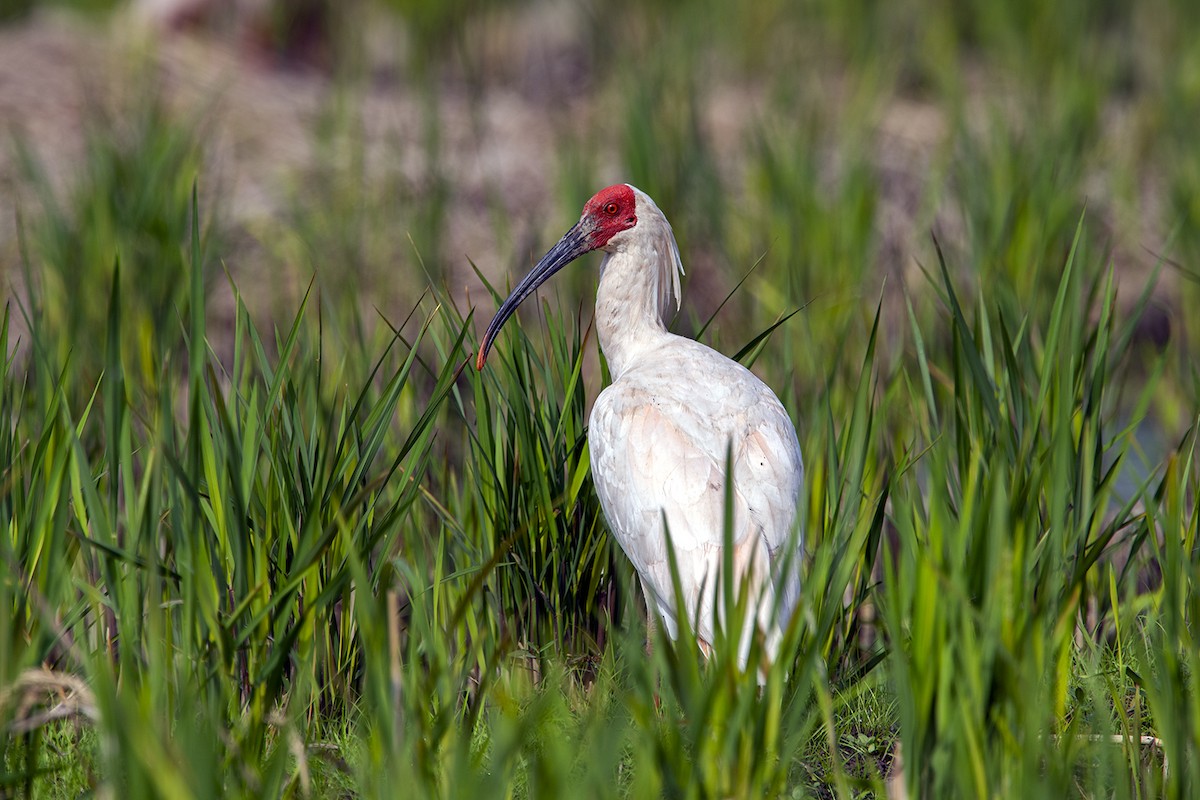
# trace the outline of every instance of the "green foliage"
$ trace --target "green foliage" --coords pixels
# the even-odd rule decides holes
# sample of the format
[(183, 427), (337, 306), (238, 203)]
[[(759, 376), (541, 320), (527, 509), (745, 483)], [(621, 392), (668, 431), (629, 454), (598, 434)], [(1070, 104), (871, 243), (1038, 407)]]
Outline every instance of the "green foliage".
[[(196, 122), (179, 121), (170, 114), (157, 87), (152, 86), (114, 111), (96, 104), (88, 120), (84, 169), (70, 188), (59, 192), (31, 142), (20, 136), (16, 141), (23, 173), (39, 200), (29, 214), (36, 221), (27, 236), (24, 256), (31, 311), (44, 321), (40, 343), (57, 362), (69, 353), (87, 378), (94, 379), (104, 364), (107, 336), (117, 334), (123, 360), (144, 379), (153, 376), (167, 353), (159, 346), (174, 340), (155, 333), (175, 323), (189, 301), (187, 267), (182, 245), (188, 238), (189, 189), (200, 165), (200, 132)], [(105, 301), (117, 274), (123, 310), (120, 330), (112, 329)]]
[[(1112, 276), (1083, 278), (1078, 234), (1063, 269), (1050, 315), (1044, 323), (1002, 305), (999, 314), (980, 306), (968, 320), (943, 261), (941, 271), (952, 336), (951, 364), (936, 388), (931, 365), (917, 374), (930, 396), (918, 419), (917, 457), (899, 467), (916, 475), (893, 494), (892, 516), (898, 538), (885, 574), (882, 609), (886, 627), (900, 635), (893, 653), (909, 788), (934, 797), (971, 790), (976, 794), (1009, 794), (1016, 787), (1038, 786), (1041, 796), (1063, 796), (1079, 781), (1098, 790), (1110, 786), (1126, 755), (1115, 747), (1098, 753), (1077, 745), (1080, 737), (1108, 733), (1109, 711), (1069, 697), (1079, 652), (1089, 659), (1104, 647), (1123, 601), (1133, 602), (1137, 572), (1153, 542), (1183, 528), (1157, 526), (1143, 504), (1151, 501), (1145, 486), (1128, 495), (1116, 485), (1137, 438), (1140, 419), (1123, 426), (1113, 418), (1108, 375), (1127, 358), (1128, 337), (1115, 327)], [(1143, 720), (1123, 720), (1125, 736), (1144, 736)], [(1152, 773), (1134, 772), (1133, 785), (1154, 784)], [(1110, 559), (1119, 546), (1124, 548), (1121, 571)], [(1137, 627), (1157, 625), (1131, 615), (1125, 622)], [(1089, 321), (1085, 310), (1099, 304), (1099, 318)], [(1150, 382), (1140, 403), (1154, 390)]]
[[(803, 602), (772, 665), (752, 641), (749, 671), (738, 669), (739, 631), (725, 631), (706, 662), (684, 629), (678, 643), (647, 627), (634, 574), (609, 539), (589, 477), (586, 412), (604, 374), (586, 312), (592, 280), (585, 268), (509, 325), (482, 374), (470, 368), (476, 317), (444, 288), (453, 171), (446, 162), (436, 58), (468, 58), (459, 14), (500, 14), (487, 3), (398, 4), (416, 35), (425, 127), (417, 145), (426, 177), (410, 183), (369, 163), (359, 87), (344, 74), (318, 119), (316, 166), (298, 176), (284, 230), (259, 230), (267, 270), (298, 264), (310, 288), (276, 327), (251, 318), (255, 299), (215, 269), (232, 244), (199, 210), (224, 203), (194, 189), (207, 141), (152, 94), (92, 127), (85, 172), (63, 192), (28, 147), (20, 151), (32, 197), (21, 209), (27, 293), (0, 317), (0, 795), (174, 797), (884, 796), (889, 782), (916, 797), (1192, 797), (1200, 780), (1197, 608), (1200, 386), (1195, 315), (1175, 314), (1171, 337), (1148, 343), (1139, 330), (1157, 280), (1178, 279), (1179, 309), (1195, 298), (1197, 155), (1183, 111), (1196, 106), (1198, 23), (1187, 4), (1156, 0), (1148, 12), (1117, 4), (764, 2), (718, 25), (727, 7), (713, 0), (618, 5), (587, 18), (593, 87), (608, 112), (560, 140), (560, 199), (574, 210), (611, 158), (667, 212), (680, 236), (692, 286), (727, 266), (737, 286), (699, 335), (763, 373), (796, 418), (807, 465)], [(880, 166), (875, 126), (896, 98), (933, 107), (942, 121), (923, 182)], [(1115, 265), (1123, 216), (1144, 190), (1163, 202), (1169, 252), (1140, 285)], [(710, 104), (714, 75), (761, 78), (734, 164), (723, 163)], [(909, 192), (906, 224), (937, 233), (910, 271), (892, 252), (897, 193)], [(495, 213), (500, 263), (523, 261), (521, 222)], [(1118, 100), (1138, 119), (1127, 141), (1105, 127)], [(233, 300), (220, 314), (209, 307), (223, 279)], [(1151, 12), (1170, 12), (1178, 30), (1163, 30)], [(752, 600), (723, 591), (727, 612)]]
[(0, 22), (7, 22), (11, 20), (20, 19), (27, 15), (33, 8), (35, 0), (2, 0), (0, 3)]
[[(597, 499), (590, 488), (585, 407), (586, 396), (582, 380), (583, 333), (577, 325), (569, 325), (547, 308), (545, 316), (550, 333), (541, 352), (526, 339), (508, 355), (508, 347), (473, 384), (474, 429), (464, 480), (479, 488), (477, 519), (465, 519), (465, 535), (491, 532), (491, 541), (481, 542), (477, 561), (499, 558), (494, 579), (487, 584), (508, 623), (508, 635), (539, 656), (556, 643), (567, 644), (569, 653), (597, 654), (623, 606), (615, 579), (619, 554), (609, 545)], [(464, 420), (473, 412), (463, 407)]]

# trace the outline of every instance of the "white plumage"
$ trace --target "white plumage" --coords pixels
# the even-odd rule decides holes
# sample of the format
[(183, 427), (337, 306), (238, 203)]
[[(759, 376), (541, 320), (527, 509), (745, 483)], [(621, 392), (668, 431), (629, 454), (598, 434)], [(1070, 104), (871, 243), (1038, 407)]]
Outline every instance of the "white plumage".
[[(649, 610), (661, 618), (672, 638), (677, 638), (679, 614), (686, 614), (707, 654), (715, 638), (714, 619), (721, 620), (718, 582), (725, 534), (727, 463), (733, 464), (732, 532), (735, 595), (745, 585), (751, 604), (739, 651), (744, 667), (754, 630), (764, 634), (768, 658), (775, 658), (781, 632), (799, 601), (800, 533), (795, 526), (803, 485), (802, 459), (794, 425), (775, 394), (746, 368), (698, 342), (669, 333), (665, 325), (679, 304), (680, 256), (670, 225), (649, 196), (623, 183), (601, 191), (589, 201), (580, 220), (517, 287), (498, 312), (482, 342), (477, 364), (481, 368), (494, 336), (519, 303), (558, 269), (588, 250), (604, 249), (596, 306), (596, 329), (614, 381), (602, 391), (592, 410), (588, 434), (593, 479), (612, 534), (639, 574)], [(674, 545), (685, 609), (675, 607), (664, 522)]]

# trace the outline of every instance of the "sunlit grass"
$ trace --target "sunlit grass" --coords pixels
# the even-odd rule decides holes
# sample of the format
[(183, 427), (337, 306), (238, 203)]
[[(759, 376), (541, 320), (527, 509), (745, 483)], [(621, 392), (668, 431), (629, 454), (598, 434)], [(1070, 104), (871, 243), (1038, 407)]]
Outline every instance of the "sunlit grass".
[[(302, 279), (302, 300), (245, 296), (228, 262), (222, 196), (202, 171), (206, 131), (181, 124), (151, 95), (127, 115), (96, 120), (84, 173), (71, 191), (55, 191), (24, 142), (28, 202), (21, 210), (23, 292), (5, 306), (0, 341), (0, 795), (172, 797), (882, 796), (888, 781), (917, 797), (1191, 797), (1200, 778), (1200, 712), (1196, 657), (1200, 380), (1195, 355), (1198, 162), (1190, 130), (1174, 113), (1195, 106), (1199, 41), (1110, 4), (1014, 5), (763, 3), (726, 25), (720, 2), (621, 5), (622, 13), (589, 19), (591, 87), (605, 113), (559, 141), (556, 209), (577, 207), (611, 167), (652, 194), (676, 226), (692, 290), (723, 291), (750, 273), (726, 304), (688, 290), (677, 327), (753, 364), (793, 413), (806, 459), (804, 602), (764, 683), (738, 669), (734, 634), (703, 664), (693, 643), (649, 633), (633, 571), (610, 541), (588, 473), (587, 410), (605, 374), (589, 324), (594, 272), (583, 264), (506, 331), (482, 374), (471, 368), (475, 314), (444, 282), (457, 252), (444, 239), (453, 202), (435, 56), (472, 46), (450, 21), (476, 5), (393, 4), (431, 38), (414, 51), (423, 94), (425, 183), (368, 168), (356, 73), (342, 79), (317, 122), (317, 163), (297, 178), (285, 219), (260, 223), (262, 268)], [(934, 107), (943, 126), (921, 177), (880, 169), (880, 116), (897, 98)], [(732, 161), (719, 151), (705, 116), (717, 76), (761, 89)], [(525, 232), (488, 196), (501, 264), (522, 264)], [(1163, 230), (1121, 239), (1141, 192), (1158, 198)], [(1162, 255), (1143, 286), (1119, 263), (1140, 247)], [(1115, 140), (1107, 118), (1116, 104), (1135, 109), (1134, 142)], [(1168, 303), (1169, 336), (1146, 337), (1138, 323), (1153, 304)], [(1163, 0), (1150, 4), (1195, 34), (1195, 12)], [(482, 316), (494, 309), (487, 289), (470, 293)], [(897, 244), (894, 213), (916, 228)], [(232, 310), (208, 314), (218, 287)]]

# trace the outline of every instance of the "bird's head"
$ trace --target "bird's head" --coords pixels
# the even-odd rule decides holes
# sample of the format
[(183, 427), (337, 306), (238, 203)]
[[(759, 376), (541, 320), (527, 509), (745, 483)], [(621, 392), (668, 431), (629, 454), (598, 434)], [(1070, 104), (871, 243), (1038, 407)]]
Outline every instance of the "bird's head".
[(612, 250), (626, 238), (625, 233), (638, 225), (638, 193), (629, 184), (617, 184), (601, 190), (586, 203), (580, 219), (517, 285), (500, 307), (481, 340), (475, 367), (481, 370), (494, 340), (504, 324), (513, 314), (520, 303), (555, 273), (584, 254), (596, 250)]
[(618, 184), (603, 189), (591, 198), (585, 205), (579, 222), (575, 227), (580, 229), (580, 234), (589, 244), (588, 250), (607, 249), (613, 244), (614, 238), (620, 239), (619, 234), (636, 226), (638, 222), (637, 199), (633, 188), (627, 184)]

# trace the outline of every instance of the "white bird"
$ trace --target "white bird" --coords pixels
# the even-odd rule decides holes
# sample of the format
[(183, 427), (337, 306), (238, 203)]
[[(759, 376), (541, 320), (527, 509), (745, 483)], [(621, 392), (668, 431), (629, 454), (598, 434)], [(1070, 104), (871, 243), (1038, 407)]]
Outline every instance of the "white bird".
[(593, 405), (588, 433), (593, 479), (609, 528), (640, 577), (649, 613), (659, 615), (672, 639), (677, 639), (679, 615), (668, 558), (668, 540), (673, 545), (687, 617), (706, 656), (711, 654), (718, 624), (725, 624), (719, 582), (725, 538), (727, 464), (733, 464), (732, 529), (734, 592), (748, 591), (745, 622), (738, 652), (744, 669), (755, 630), (764, 637), (766, 658), (775, 659), (781, 633), (799, 602), (801, 532), (795, 525), (803, 484), (802, 457), (794, 425), (776, 395), (748, 369), (700, 343), (668, 332), (666, 323), (679, 307), (682, 264), (671, 226), (650, 197), (629, 184), (606, 187), (588, 201), (579, 220), (516, 287), (500, 307), (481, 340), (476, 365), (481, 370), (493, 341), (518, 305), (553, 274), (586, 252), (603, 250), (595, 313), (596, 330), (613, 379)]

